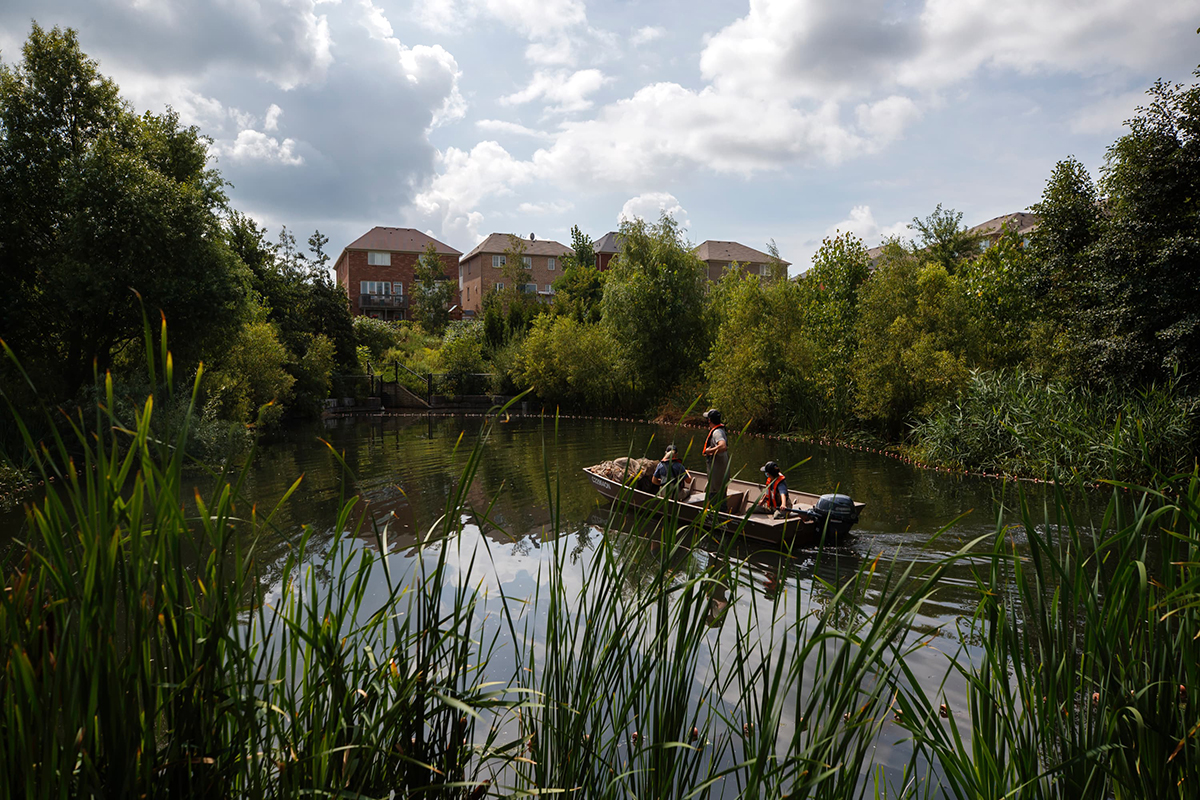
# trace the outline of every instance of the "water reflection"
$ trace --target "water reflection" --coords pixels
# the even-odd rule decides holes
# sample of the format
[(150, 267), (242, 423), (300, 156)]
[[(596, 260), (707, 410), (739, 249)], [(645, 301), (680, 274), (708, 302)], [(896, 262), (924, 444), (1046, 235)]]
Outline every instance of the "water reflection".
[[(451, 544), (432, 537), (452, 495), (464, 491), (470, 509), (456, 521), (460, 529), (450, 561), (451, 568), (495, 597), (534, 598), (551, 570), (567, 570), (562, 580), (579, 594), (586, 590), (581, 577), (605, 534), (622, 562), (625, 590), (634, 596), (657, 578), (661, 566), (658, 531), (614, 516), (580, 471), (582, 467), (626, 455), (657, 455), (668, 440), (678, 444), (690, 469), (704, 469), (699, 454), (700, 430), (600, 420), (546, 421), (516, 417), (490, 428), (474, 480), (465, 488), (459, 482), (484, 421), (481, 417), (416, 415), (329, 420), (318, 426), (294, 430), (258, 451), (250, 468), (244, 494), (260, 509), (274, 507), (299, 475), (305, 476), (298, 492), (282, 507), (274, 523), (277, 535), (259, 545), (263, 562), (279, 561), (307, 528), (319, 570), (321, 558), (343, 549), (345, 529), (358, 530), (357, 546), (378, 547), (376, 532), (386, 529), (389, 556), (399, 574), (411, 573), (416, 560)], [(853, 592), (857, 606), (836, 606), (838, 614), (871, 616), (877, 609), (877, 590), (869, 583), (851, 585), (870, 566), (875, 574), (932, 565), (952, 557), (972, 541), (995, 532), (998, 509), (1018, 503), (1014, 486), (929, 472), (867, 452), (733, 436), (731, 451), (734, 470), (752, 477), (766, 459), (783, 463), (792, 489), (818, 493), (839, 490), (867, 504), (858, 527), (836, 548), (787, 551), (704, 535), (669, 553), (669, 569), (680, 581), (701, 577), (714, 659), (734, 651), (756, 620), (774, 630), (813, 612), (833, 612), (838, 591)], [(985, 560), (958, 557), (947, 569), (938, 592), (921, 608), (916, 627), (935, 645), (913, 651), (908, 668), (955, 709), (965, 709), (963, 687), (944, 683), (946, 653), (958, 648), (956, 620), (973, 612), (976, 601), (976, 571)], [(1048, 500), (1040, 487), (1026, 487), (1028, 504), (1037, 512)], [(492, 667), (501, 681), (515, 669), (503, 651)], [(903, 733), (883, 721), (881, 745), (897, 744)], [(897, 768), (904, 758), (882, 746), (879, 761)], [(1076, 519), (1089, 520), (1091, 497), (1078, 497)], [(339, 511), (348, 499), (357, 501), (347, 526), (339, 521)], [(1019, 556), (1028, 556), (1029, 546), (1019, 535), (1012, 540)], [(567, 555), (560, 565), (547, 542), (555, 542)], [(214, 488), (199, 475), (193, 479), (204, 495)], [(536, 627), (537, 611), (530, 603), (526, 612)]]

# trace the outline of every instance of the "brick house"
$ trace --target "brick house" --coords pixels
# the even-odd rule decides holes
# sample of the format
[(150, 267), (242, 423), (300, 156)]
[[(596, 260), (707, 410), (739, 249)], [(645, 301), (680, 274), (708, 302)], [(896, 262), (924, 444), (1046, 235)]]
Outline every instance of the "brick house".
[[(428, 245), (432, 243), (441, 257), (448, 279), (452, 279), (461, 252), (414, 229), (376, 226), (347, 246), (335, 262), (336, 281), (347, 290), (352, 315), (365, 315), (387, 320), (410, 319), (409, 302), (414, 280), (414, 270)], [(457, 316), (462, 302), (456, 290), (452, 305), (452, 316)]]
[[(506, 252), (510, 247), (510, 234), (492, 233), (459, 261), (459, 282), (463, 313), (469, 316), (481, 311), (483, 297), (490, 291), (503, 288)], [(562, 274), (562, 258), (574, 252), (571, 248), (554, 240), (539, 240), (532, 237), (525, 240), (525, 282), (521, 284), (521, 289), (548, 299), (553, 295), (552, 283)]]
[[(770, 264), (772, 259), (770, 255), (736, 242), (709, 240), (702, 243), (693, 251), (701, 261), (707, 265), (708, 279), (714, 282), (719, 281), (726, 270), (735, 263), (745, 272), (768, 280), (772, 279)], [(791, 262), (781, 261), (785, 269)]]
[(607, 270), (612, 259), (619, 253), (620, 249), (619, 235), (616, 231), (611, 231), (594, 243), (593, 248), (596, 258), (595, 267), (601, 271)]

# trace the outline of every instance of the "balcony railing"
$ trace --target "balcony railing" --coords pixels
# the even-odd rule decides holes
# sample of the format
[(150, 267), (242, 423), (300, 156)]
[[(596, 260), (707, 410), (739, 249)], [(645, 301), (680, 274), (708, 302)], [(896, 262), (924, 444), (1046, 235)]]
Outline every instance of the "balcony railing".
[(372, 308), (406, 308), (407, 304), (407, 295), (380, 295), (360, 294), (359, 309)]

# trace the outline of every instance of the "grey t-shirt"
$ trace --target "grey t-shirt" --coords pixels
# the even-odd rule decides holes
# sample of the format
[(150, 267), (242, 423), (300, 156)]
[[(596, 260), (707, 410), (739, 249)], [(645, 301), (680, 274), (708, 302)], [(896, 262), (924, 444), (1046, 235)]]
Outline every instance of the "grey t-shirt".
[(719, 427), (712, 431), (708, 439), (709, 446), (713, 446), (722, 441), (726, 442), (726, 449), (714, 455), (705, 456), (708, 469), (710, 490), (719, 485), (723, 484), (727, 481), (729, 460), (728, 439), (724, 427)]

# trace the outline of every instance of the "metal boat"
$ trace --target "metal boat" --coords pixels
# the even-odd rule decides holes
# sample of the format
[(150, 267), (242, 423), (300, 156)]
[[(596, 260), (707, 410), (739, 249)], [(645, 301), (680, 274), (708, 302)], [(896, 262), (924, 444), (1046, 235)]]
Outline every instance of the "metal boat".
[(772, 544), (805, 547), (836, 541), (853, 527), (865, 505), (841, 494), (819, 495), (789, 491), (792, 507), (786, 517), (777, 518), (762, 505), (765, 485), (734, 479), (729, 481), (724, 509), (717, 511), (706, 504), (707, 474), (691, 472), (686, 494), (679, 499), (666, 499), (633, 486), (612, 480), (592, 467), (584, 467), (583, 471), (602, 496), (631, 507), (659, 515), (676, 515), (681, 524), (695, 522), (729, 533)]

